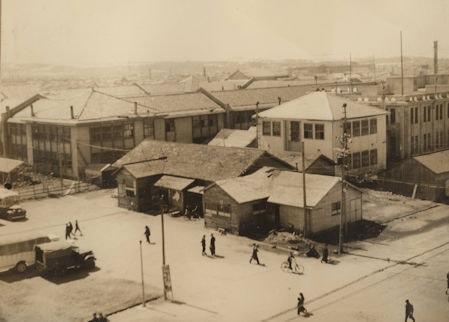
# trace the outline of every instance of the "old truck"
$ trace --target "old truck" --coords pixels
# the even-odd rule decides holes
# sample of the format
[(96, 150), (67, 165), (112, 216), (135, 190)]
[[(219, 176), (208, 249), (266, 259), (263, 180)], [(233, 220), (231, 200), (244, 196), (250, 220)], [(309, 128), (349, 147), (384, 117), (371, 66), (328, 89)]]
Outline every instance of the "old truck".
[(14, 191), (2, 188), (0, 188), (0, 219), (4, 219), (12, 221), (16, 220), (20, 220), (26, 218), (26, 212), (23, 208), (18, 205), (19, 199), (19, 194)]
[(82, 250), (77, 246), (64, 241), (57, 241), (36, 245), (35, 248), (35, 262), (36, 268), (42, 275), (63, 276), (68, 270), (85, 269), (93, 269), (95, 266), (95, 261), (96, 259), (92, 250)]

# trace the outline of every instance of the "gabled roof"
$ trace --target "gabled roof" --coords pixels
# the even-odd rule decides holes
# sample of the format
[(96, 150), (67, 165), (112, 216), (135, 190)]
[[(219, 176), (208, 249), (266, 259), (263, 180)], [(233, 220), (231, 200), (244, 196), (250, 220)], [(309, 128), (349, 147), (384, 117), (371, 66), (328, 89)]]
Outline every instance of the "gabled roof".
[[(266, 151), (250, 148), (240, 148), (222, 147), (194, 144), (190, 144), (150, 140), (144, 140), (136, 147), (112, 165), (114, 168), (123, 168), (136, 178), (141, 178), (156, 175), (170, 175), (180, 177), (210, 181), (210, 182), (227, 178), (237, 177), (244, 174), (260, 159), (271, 156)], [(166, 160), (154, 160), (162, 157)]]
[(256, 139), (257, 130), (256, 127), (251, 127), (247, 130), (229, 129), (221, 129), (217, 134), (208, 144), (209, 145), (231, 147), (247, 147), (251, 145)]
[[(292, 153), (287, 151), (282, 151), (284, 152), (279, 152), (273, 153), (274, 156), (286, 162), (292, 166), (294, 167), (298, 167), (300, 172), (302, 172), (302, 157), (300, 154), (296, 153)], [(306, 171), (312, 165), (318, 160), (322, 160), (327, 163), (330, 167), (335, 166), (335, 162), (329, 158), (324, 155), (321, 154), (321, 155), (310, 158), (305, 157), (304, 163)]]
[(23, 164), (24, 164), (24, 162), (20, 160), (11, 159), (7, 158), (0, 158), (0, 172), (5, 173), (9, 173), (11, 172)]
[[(85, 121), (136, 115), (135, 112), (134, 102), (129, 101), (89, 88), (91, 89), (80, 89), (66, 90), (49, 93), (39, 100), (32, 103), (35, 117), (31, 117), (31, 105), (14, 115), (13, 119), (33, 120), (37, 119), (51, 121)], [(137, 110), (137, 115), (146, 116), (155, 114), (155, 111), (138, 103)], [(70, 106), (73, 106), (74, 114), (74, 119), (71, 118)]]
[(112, 87), (96, 87), (95, 90), (104, 93), (117, 97), (122, 98), (127, 98), (136, 97), (144, 95), (148, 94), (147, 93), (144, 89), (136, 84), (132, 84), (133, 85), (110, 86)]
[(442, 173), (449, 172), (449, 150), (445, 150), (443, 151), (437, 152), (419, 156), (414, 157), (415, 160), (423, 165), (436, 174), (440, 174)]
[(331, 93), (321, 91), (319, 92), (313, 92), (260, 113), (259, 116), (263, 118), (286, 119), (327, 120), (329, 121), (338, 120), (343, 119), (343, 104), (347, 105), (346, 110), (347, 118), (357, 118), (380, 115), (387, 114), (387, 112), (379, 108), (364, 104), (358, 103)]
[(252, 78), (246, 75), (242, 72), (239, 70), (237, 70), (234, 72), (225, 79), (228, 80), (247, 80)]
[[(252, 174), (246, 176), (224, 180), (217, 181), (216, 185), (222, 189), (238, 203), (243, 203), (257, 200), (266, 199), (272, 203), (297, 207), (303, 207), (302, 173), (287, 171), (282, 171), (267, 167), (265, 167)], [(340, 180), (338, 177), (310, 174), (306, 174), (306, 202), (308, 207), (315, 207), (324, 197)]]
[(133, 98), (132, 101), (136, 101), (140, 105), (153, 109), (165, 114), (175, 115), (185, 113), (195, 113), (199, 112), (208, 113), (225, 113), (224, 109), (201, 92), (194, 92), (190, 93), (185, 93), (161, 95), (144, 96)]
[(194, 182), (194, 180), (192, 179), (181, 178), (167, 175), (163, 175), (154, 185), (154, 186), (159, 187), (180, 191), (184, 190), (186, 188)]
[(266, 108), (276, 106), (279, 104), (278, 98), (281, 98), (281, 102), (285, 102), (290, 101), (303, 95), (309, 91), (309, 89), (302, 86), (289, 86), (285, 87), (278, 87), (264, 88), (246, 89), (223, 91), (214, 91), (210, 93), (225, 104), (229, 104), (232, 110), (243, 110), (246, 108), (255, 109), (256, 103), (259, 102), (259, 108)]

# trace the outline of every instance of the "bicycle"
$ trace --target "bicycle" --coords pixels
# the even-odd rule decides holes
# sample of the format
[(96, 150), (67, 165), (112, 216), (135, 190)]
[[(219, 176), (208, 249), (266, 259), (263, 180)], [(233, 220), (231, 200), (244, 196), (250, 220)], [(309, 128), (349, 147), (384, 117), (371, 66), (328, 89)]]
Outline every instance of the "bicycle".
[(283, 270), (285, 272), (290, 272), (298, 274), (303, 274), (304, 272), (304, 268), (303, 266), (298, 264), (296, 261), (292, 262), (292, 268), (290, 269), (288, 261), (284, 261), (281, 265), (281, 270)]

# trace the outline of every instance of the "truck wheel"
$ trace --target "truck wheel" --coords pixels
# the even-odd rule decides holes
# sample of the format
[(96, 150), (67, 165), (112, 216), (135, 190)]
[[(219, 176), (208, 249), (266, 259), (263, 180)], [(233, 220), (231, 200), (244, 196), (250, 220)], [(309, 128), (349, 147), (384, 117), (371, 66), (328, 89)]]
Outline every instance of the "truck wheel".
[(27, 266), (25, 262), (21, 262), (17, 263), (17, 264), (15, 268), (16, 272), (20, 273), (24, 273), (27, 269)]
[(85, 268), (90, 269), (96, 268), (95, 267), (95, 260), (92, 258), (90, 258), (86, 260), (84, 264)]

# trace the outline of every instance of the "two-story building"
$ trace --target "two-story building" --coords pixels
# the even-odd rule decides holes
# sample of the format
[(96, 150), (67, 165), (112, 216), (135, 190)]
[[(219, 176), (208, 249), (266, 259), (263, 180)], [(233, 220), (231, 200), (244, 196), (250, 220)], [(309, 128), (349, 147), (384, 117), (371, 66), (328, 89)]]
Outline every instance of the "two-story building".
[(323, 155), (336, 162), (341, 157), (342, 139), (344, 130), (350, 137), (348, 146), (350, 155), (347, 163), (350, 174), (359, 175), (370, 173), (374, 173), (386, 168), (386, 120), (387, 112), (381, 109), (364, 104), (358, 103), (331, 93), (321, 91), (308, 94), (263, 112), (259, 113), (259, 148), (266, 150), (274, 154), (281, 154), (287, 152), (300, 154), (303, 142), (305, 158), (314, 158)]

